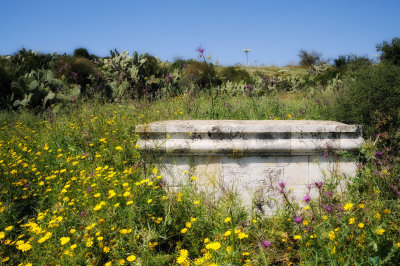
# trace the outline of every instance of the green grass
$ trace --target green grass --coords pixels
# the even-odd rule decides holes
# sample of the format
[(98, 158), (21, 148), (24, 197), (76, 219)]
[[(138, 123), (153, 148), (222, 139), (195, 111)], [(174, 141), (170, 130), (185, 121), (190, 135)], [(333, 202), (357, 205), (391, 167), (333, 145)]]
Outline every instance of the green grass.
[(287, 66), (283, 67), (273, 66), (251, 66), (247, 67), (243, 66), (240, 68), (247, 70), (250, 74), (254, 74), (257, 72), (263, 73), (264, 75), (268, 77), (279, 76), (287, 76), (296, 74), (297, 75), (304, 75), (308, 74), (307, 67), (301, 66)]

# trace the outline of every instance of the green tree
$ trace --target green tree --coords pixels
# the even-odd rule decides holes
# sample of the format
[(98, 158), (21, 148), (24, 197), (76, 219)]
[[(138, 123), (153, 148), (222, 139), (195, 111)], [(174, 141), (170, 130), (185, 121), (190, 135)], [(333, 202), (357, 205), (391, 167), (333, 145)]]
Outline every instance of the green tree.
[(321, 56), (321, 54), (314, 51), (308, 52), (305, 50), (300, 50), (299, 54), (297, 55), (300, 57), (300, 61), (299, 64), (303, 66), (309, 66), (314, 65), (320, 62)]
[(384, 62), (388, 62), (398, 66), (400, 65), (400, 38), (396, 38), (398, 37), (392, 39), (391, 44), (386, 41), (384, 41), (376, 46), (377, 50), (378, 51), (382, 52), (381, 58)]

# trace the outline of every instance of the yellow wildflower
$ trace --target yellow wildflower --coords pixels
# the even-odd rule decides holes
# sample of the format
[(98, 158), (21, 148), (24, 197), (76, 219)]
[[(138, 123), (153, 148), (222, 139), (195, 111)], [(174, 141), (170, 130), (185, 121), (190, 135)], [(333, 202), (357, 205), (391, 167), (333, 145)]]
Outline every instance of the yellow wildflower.
[(353, 204), (352, 203), (348, 203), (342, 208), (345, 208), (343, 209), (347, 211), (352, 209), (353, 208)]
[(332, 230), (329, 234), (329, 239), (332, 240), (335, 238), (335, 232), (333, 231)]
[(180, 264), (184, 263), (186, 260), (188, 256), (188, 251), (185, 249), (181, 249), (179, 252), (179, 257), (177, 259), (177, 263)]
[(248, 238), (248, 235), (246, 233), (240, 232), (238, 235), (238, 237), (239, 239)]
[(31, 246), (29, 242), (26, 242), (25, 244), (25, 242), (21, 240), (16, 243), (17, 245), (17, 249), (22, 251), (23, 252), (27, 251), (31, 249)]
[(212, 242), (206, 245), (206, 249), (219, 250), (221, 246), (222, 245), (218, 242)]
[(60, 240), (61, 245), (64, 245), (70, 241), (70, 238), (68, 237), (61, 237)]
[(382, 235), (385, 231), (385, 230), (381, 228), (382, 229), (379, 229), (375, 232), (379, 235)]
[(127, 257), (126, 260), (130, 262), (132, 262), (136, 260), (136, 256), (135, 255), (131, 255)]
[(91, 237), (87, 239), (89, 240), (86, 241), (86, 247), (91, 247), (93, 244), (93, 238)]
[(109, 196), (108, 197), (109, 199), (115, 196), (117, 194), (113, 191), (115, 190), (109, 190), (108, 192)]

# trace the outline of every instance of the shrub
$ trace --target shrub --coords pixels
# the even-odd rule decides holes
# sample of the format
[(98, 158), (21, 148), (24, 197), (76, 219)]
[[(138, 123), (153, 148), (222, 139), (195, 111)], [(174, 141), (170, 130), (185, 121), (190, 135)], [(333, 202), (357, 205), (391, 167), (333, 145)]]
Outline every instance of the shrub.
[(3, 109), (7, 107), (7, 102), (8, 102), (7, 98), (11, 96), (11, 86), (13, 78), (8, 71), (1, 65), (1, 61), (0, 64), (0, 109)]
[(220, 72), (220, 76), (226, 81), (238, 82), (243, 81), (246, 83), (251, 83), (251, 77), (249, 73), (246, 70), (238, 68), (233, 66), (228, 66), (230, 67), (224, 67)]
[(391, 44), (386, 41), (384, 41), (376, 46), (377, 50), (382, 52), (381, 58), (384, 62), (388, 62), (398, 66), (400, 65), (400, 38), (396, 38), (392, 39)]
[(346, 70), (353, 71), (359, 69), (359, 68), (367, 65), (371, 65), (372, 63), (371, 59), (370, 59), (366, 57), (353, 55), (342, 55), (337, 58), (333, 60), (334, 66), (338, 72), (339, 71), (340, 71), (342, 75)]
[(76, 58), (68, 56), (63, 56), (56, 64), (57, 69), (53, 71), (57, 74), (58, 78), (66, 79), (72, 83), (78, 84), (82, 87), (82, 92), (85, 93), (85, 89), (87, 85), (91, 85), (90, 75), (95, 74), (97, 68), (95, 64), (86, 58), (82, 57), (76, 57)]
[(364, 66), (354, 73), (354, 77), (345, 79), (345, 88), (337, 96), (335, 111), (337, 119), (347, 123), (360, 123), (366, 126), (365, 130), (368, 135), (383, 132), (395, 133), (398, 129), (400, 125), (400, 120), (399, 116), (400, 108), (400, 68), (390, 64), (378, 64), (376, 65)]
[(219, 85), (220, 82), (216, 75), (215, 67), (211, 64), (204, 62), (193, 61), (188, 65), (186, 67), (183, 74), (183, 84), (188, 87), (192, 84), (196, 86), (201, 89), (205, 89), (209, 88), (213, 85)]
[(176, 59), (175, 59), (173, 63), (172, 63), (170, 67), (172, 69), (170, 70), (178, 69), (182, 69), (186, 67), (188, 65), (194, 62), (196, 62), (196, 60), (192, 59), (185, 60), (185, 59), (178, 58)]
[(308, 52), (304, 50), (300, 50), (299, 54), (297, 55), (300, 57), (300, 61), (299, 64), (303, 66), (310, 66), (319, 63), (320, 61), (321, 54), (314, 51)]
[(74, 57), (81, 57), (89, 59), (89, 53), (87, 49), (83, 48), (78, 48), (74, 50)]

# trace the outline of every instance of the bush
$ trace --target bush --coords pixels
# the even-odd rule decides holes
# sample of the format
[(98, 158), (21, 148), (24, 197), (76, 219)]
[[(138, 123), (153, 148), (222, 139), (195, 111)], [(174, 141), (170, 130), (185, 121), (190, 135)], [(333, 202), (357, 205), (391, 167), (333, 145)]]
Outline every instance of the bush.
[(74, 50), (74, 57), (81, 57), (89, 59), (89, 53), (87, 49), (83, 48), (78, 48)]
[(207, 89), (214, 85), (220, 85), (220, 82), (216, 74), (215, 67), (211, 64), (204, 62), (193, 61), (188, 65), (186, 67), (183, 74), (183, 83), (186, 87), (190, 87), (191, 83), (201, 89)]
[(89, 60), (83, 57), (76, 57), (76, 58), (68, 56), (63, 56), (56, 64), (57, 69), (53, 71), (58, 74), (57, 75), (58, 78), (66, 79), (72, 83), (78, 84), (82, 87), (82, 92), (85, 93), (85, 89), (87, 85), (91, 85), (90, 75), (95, 74), (97, 68), (95, 64)]
[(176, 58), (172, 64), (171, 63), (170, 70), (178, 69), (182, 69), (186, 67), (188, 65), (194, 62), (196, 62), (196, 60), (192, 59), (184, 60), (186, 59), (177, 58), (177, 60)]
[(230, 67), (225, 67), (220, 71), (220, 75), (224, 80), (225, 81), (238, 82), (243, 81), (246, 83), (251, 83), (251, 77), (249, 73), (246, 70), (238, 68), (233, 66), (228, 66)]
[(400, 119), (399, 115), (400, 109), (400, 68), (390, 64), (379, 64), (361, 67), (358, 71), (354, 72), (354, 77), (345, 79), (345, 88), (337, 96), (335, 111), (337, 118), (341, 121), (348, 123), (355, 123), (365, 125), (365, 133), (368, 135), (385, 132), (395, 134), (400, 125)]
[(342, 55), (337, 58), (333, 60), (335, 68), (340, 69), (340, 70), (349, 68), (353, 69), (357, 69), (362, 66), (369, 65), (373, 62), (369, 59), (369, 58), (361, 56), (352, 55), (348, 55), (346, 56)]
[(390, 44), (386, 41), (381, 42), (383, 43), (377, 45), (377, 51), (381, 51), (382, 52), (381, 59), (385, 62), (391, 63), (398, 66), (400, 65), (400, 38), (393, 38)]
[(7, 98), (11, 96), (11, 91), (12, 93), (11, 86), (13, 78), (8, 71), (1, 65), (1, 61), (0, 63), (0, 109), (3, 109), (7, 107), (7, 102), (8, 102)]

